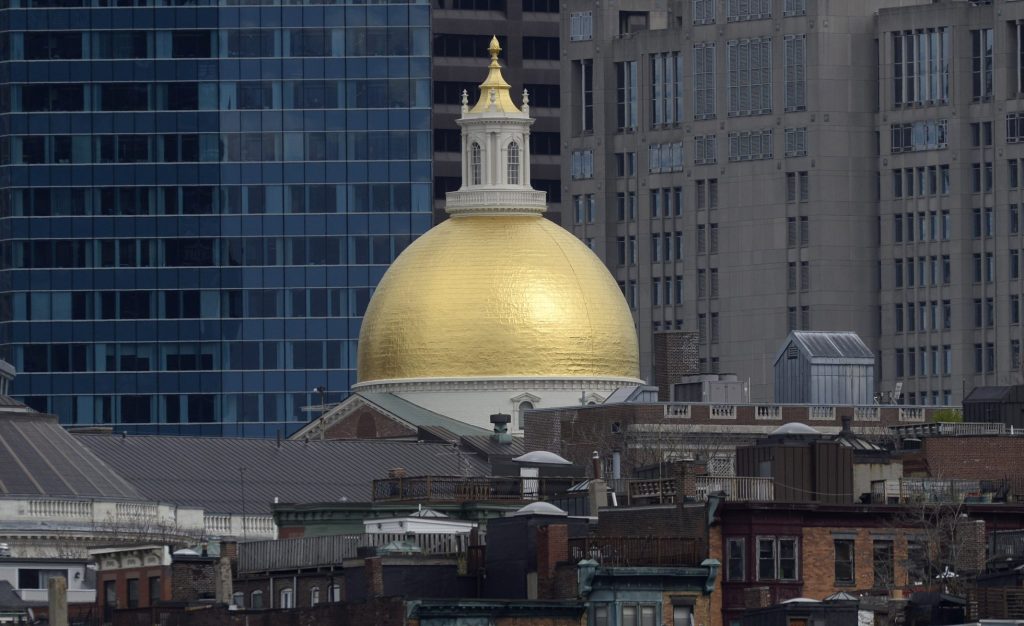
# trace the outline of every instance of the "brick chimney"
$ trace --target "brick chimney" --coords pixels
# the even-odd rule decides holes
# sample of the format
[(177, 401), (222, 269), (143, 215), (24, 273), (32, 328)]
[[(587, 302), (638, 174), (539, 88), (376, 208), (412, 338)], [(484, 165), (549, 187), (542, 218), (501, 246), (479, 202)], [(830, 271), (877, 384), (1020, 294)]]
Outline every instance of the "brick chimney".
[(985, 570), (987, 554), (986, 527), (985, 520), (966, 520), (958, 527), (957, 532), (961, 545), (961, 552), (960, 561), (957, 565), (958, 572), (981, 572)]
[(672, 384), (680, 381), (682, 377), (699, 374), (698, 334), (690, 331), (673, 330), (655, 332), (653, 336), (654, 368), (654, 383), (658, 388), (658, 401), (672, 401)]
[(673, 474), (676, 481), (676, 502), (683, 502), (686, 497), (695, 498), (697, 494), (696, 483), (696, 479), (697, 469), (696, 464), (688, 461), (673, 462)]
[(367, 587), (366, 590), (367, 600), (384, 596), (383, 566), (381, 557), (371, 557), (364, 559), (364, 573)]
[(558, 564), (569, 561), (568, 536), (568, 526), (564, 524), (551, 524), (537, 528), (537, 590), (539, 599), (556, 597), (555, 573)]

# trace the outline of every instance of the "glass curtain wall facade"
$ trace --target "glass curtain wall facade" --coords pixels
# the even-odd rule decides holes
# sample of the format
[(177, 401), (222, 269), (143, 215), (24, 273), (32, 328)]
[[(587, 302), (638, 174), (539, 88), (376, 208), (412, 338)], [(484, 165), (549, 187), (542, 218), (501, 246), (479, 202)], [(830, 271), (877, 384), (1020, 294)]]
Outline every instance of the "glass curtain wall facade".
[(135, 433), (271, 436), (292, 431), (311, 417), (301, 407), (321, 402), (315, 387), (325, 387), (330, 402), (353, 384), (360, 317), (386, 266), (431, 223), (430, 8), (426, 0), (372, 3), (335, 1), (316, 5), (174, 0), (6, 0), (0, 14), (0, 354), (19, 368), (11, 393), (73, 425), (108, 424)]

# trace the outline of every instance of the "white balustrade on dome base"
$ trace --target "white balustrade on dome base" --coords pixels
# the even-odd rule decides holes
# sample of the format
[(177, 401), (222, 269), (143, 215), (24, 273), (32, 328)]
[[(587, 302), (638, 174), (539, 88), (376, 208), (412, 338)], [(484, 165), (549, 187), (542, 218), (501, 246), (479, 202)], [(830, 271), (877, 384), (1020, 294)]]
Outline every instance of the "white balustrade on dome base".
[(452, 215), (471, 213), (542, 213), (547, 210), (546, 199), (546, 192), (531, 189), (513, 188), (506, 189), (496, 188), (476, 188), (472, 189), (454, 191), (446, 193), (446, 211)]
[[(278, 531), (271, 515), (230, 515), (206, 514), (200, 509), (158, 503), (67, 498), (0, 498), (0, 526), (10, 529), (3, 534), (14, 550), (21, 552), (30, 551), (31, 536), (41, 535), (42, 528), (47, 535), (70, 533), (80, 538), (82, 550), (97, 538), (113, 532), (135, 532), (143, 535), (150, 533), (163, 537), (169, 534), (196, 541), (211, 537), (265, 539), (275, 539)], [(22, 534), (27, 538), (25, 550), (16, 547)]]

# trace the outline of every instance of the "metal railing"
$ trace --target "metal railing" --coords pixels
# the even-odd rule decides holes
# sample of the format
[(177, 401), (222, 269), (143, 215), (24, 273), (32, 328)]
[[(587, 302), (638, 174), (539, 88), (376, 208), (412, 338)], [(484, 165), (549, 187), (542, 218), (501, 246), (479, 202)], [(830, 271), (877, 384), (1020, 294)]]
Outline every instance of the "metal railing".
[(757, 477), (731, 477), (697, 476), (696, 481), (696, 495), (698, 500), (705, 501), (710, 494), (723, 493), (729, 501), (771, 502), (775, 500), (774, 479)]
[(523, 502), (545, 499), (549, 496), (566, 492), (580, 478), (560, 477), (486, 477), (420, 476), (373, 480), (373, 501), (433, 502), (437, 503), (452, 502)]
[(1009, 531), (995, 531), (991, 533), (989, 540), (989, 552), (988, 556), (990, 559), (1012, 557), (1024, 557), (1024, 530), (1013, 530)]
[(974, 588), (967, 591), (967, 620), (976, 621), (983, 619), (1024, 620), (1024, 589), (1018, 588)]
[(889, 426), (893, 432), (904, 437), (917, 437), (933, 435), (955, 436), (966, 435), (1003, 435), (1007, 433), (1006, 425), (1002, 423), (974, 422), (960, 422), (934, 423), (924, 423), (893, 426)]
[(681, 537), (627, 537), (617, 536), (599, 537), (569, 538), (569, 555), (572, 562), (576, 563), (584, 559), (591, 559), (606, 567), (667, 566), (699, 566), (706, 556), (706, 549), (703, 542), (695, 538)]
[(987, 481), (925, 478), (905, 478), (872, 481), (871, 486), (872, 503), (888, 503), (893, 504), (922, 503), (991, 502), (994, 495), (1009, 488), (1006, 480)]
[(457, 555), (466, 553), (469, 547), (470, 537), (465, 534), (431, 533), (410, 534), (400, 533), (369, 533), (357, 535), (334, 535), (239, 543), (238, 549), (238, 572), (259, 572), (341, 565), (344, 560), (358, 557), (360, 548), (376, 547), (380, 548), (396, 542), (403, 542), (416, 546), (422, 554), (435, 555)]

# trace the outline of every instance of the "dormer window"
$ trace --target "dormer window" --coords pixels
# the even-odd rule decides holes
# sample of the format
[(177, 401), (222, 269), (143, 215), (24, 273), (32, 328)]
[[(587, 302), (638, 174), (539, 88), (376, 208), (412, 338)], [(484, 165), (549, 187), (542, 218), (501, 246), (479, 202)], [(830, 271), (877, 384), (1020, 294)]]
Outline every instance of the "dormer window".
[(481, 170), (482, 166), (481, 149), (480, 145), (474, 141), (471, 146), (470, 165), (470, 176), (472, 185), (479, 185), (482, 183)]
[(512, 141), (508, 146), (507, 151), (507, 182), (511, 185), (516, 185), (520, 184), (520, 150), (519, 145), (516, 141)]

